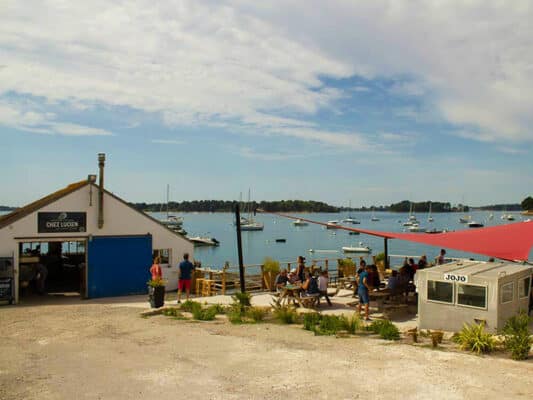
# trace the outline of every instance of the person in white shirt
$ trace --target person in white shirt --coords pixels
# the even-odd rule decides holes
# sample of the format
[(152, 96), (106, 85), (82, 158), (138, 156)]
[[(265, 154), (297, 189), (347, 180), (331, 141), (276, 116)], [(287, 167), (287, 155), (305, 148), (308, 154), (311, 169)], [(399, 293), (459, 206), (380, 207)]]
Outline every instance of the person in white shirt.
[(333, 306), (328, 296), (327, 292), (328, 284), (329, 280), (327, 271), (321, 271), (319, 276), (318, 279), (318, 285), (320, 296), (324, 296), (329, 306)]

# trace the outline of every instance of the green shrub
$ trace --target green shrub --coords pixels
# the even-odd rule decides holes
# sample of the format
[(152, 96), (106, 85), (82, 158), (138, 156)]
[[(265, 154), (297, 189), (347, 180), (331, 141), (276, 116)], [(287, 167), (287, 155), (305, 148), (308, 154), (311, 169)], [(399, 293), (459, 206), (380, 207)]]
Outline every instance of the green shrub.
[(183, 311), (188, 312), (192, 312), (194, 307), (201, 307), (201, 304), (197, 302), (190, 300), (188, 300), (186, 301), (180, 305), (180, 309)]
[(231, 298), (235, 301), (233, 302), (237, 302), (243, 307), (247, 307), (251, 306), (251, 296), (249, 293), (243, 292), (236, 292)]
[(400, 333), (398, 329), (395, 325), (391, 323), (392, 324), (382, 326), (381, 330), (379, 331), (380, 337), (386, 340), (399, 340), (400, 338)]
[(298, 316), (296, 312), (292, 307), (288, 306), (279, 306), (274, 309), (274, 317), (280, 321), (281, 323), (288, 324), (292, 324), (297, 322), (298, 318)]
[(226, 313), (226, 307), (220, 304), (214, 304), (209, 307), (211, 307), (216, 310), (216, 314), (218, 315), (222, 315)]
[(305, 330), (314, 331), (321, 318), (321, 315), (315, 312), (311, 312), (313, 313), (305, 313), (303, 316), (303, 327)]
[(344, 326), (343, 320), (341, 317), (334, 315), (322, 315), (314, 331), (316, 335), (334, 335), (339, 331), (343, 330)]
[(185, 319), (179, 308), (169, 308), (163, 310), (163, 315), (177, 318), (181, 319)]
[(255, 322), (259, 322), (263, 321), (267, 314), (267, 310), (263, 308), (259, 307), (251, 307), (246, 310), (246, 316)]
[(379, 334), (381, 330), (384, 326), (387, 326), (393, 324), (388, 320), (374, 320), (371, 324), (366, 327), (366, 330), (370, 331), (374, 333)]
[(510, 318), (507, 322), (503, 330), (505, 338), (504, 344), (506, 349), (511, 352), (511, 357), (515, 360), (526, 360), (528, 357), (532, 342), (529, 330), (530, 317), (525, 313), (523, 312)]
[(343, 327), (344, 330), (351, 334), (355, 334), (357, 331), (361, 330), (362, 325), (362, 321), (360, 316), (358, 313), (354, 313), (349, 317), (348, 317), (344, 315), (341, 316), (341, 320)]
[(240, 324), (244, 323), (243, 314), (241, 309), (241, 305), (238, 303), (234, 303), (226, 312), (227, 317), (229, 321), (233, 324)]
[(373, 332), (374, 333), (379, 334), (381, 338), (388, 340), (398, 340), (400, 337), (400, 333), (398, 329), (391, 321), (387, 320), (375, 320), (369, 325), (365, 329)]
[(456, 335), (454, 335), (453, 340), (460, 345), (461, 349), (474, 352), (478, 354), (491, 352), (494, 348), (495, 342), (494, 338), (491, 334), (484, 332), (484, 324), (471, 324), (473, 325), (464, 324), (463, 329)]
[(204, 308), (200, 305), (199, 307), (194, 306), (192, 310), (193, 317), (195, 320), (208, 321), (214, 320), (216, 316), (217, 312), (217, 311), (216, 307), (211, 306), (206, 308)]
[(276, 274), (280, 272), (280, 263), (277, 261), (269, 257), (264, 258), (263, 267), (263, 271), (266, 272), (271, 272), (272, 274)]

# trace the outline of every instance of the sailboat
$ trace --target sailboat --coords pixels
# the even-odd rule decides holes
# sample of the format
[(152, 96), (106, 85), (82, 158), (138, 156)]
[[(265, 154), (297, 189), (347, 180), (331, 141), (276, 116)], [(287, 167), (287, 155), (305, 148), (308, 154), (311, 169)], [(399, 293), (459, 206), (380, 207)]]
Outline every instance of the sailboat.
[(371, 221), (380, 221), (380, 219), (375, 216), (374, 212), (375, 210), (373, 206), (372, 208), (372, 212)]
[(169, 229), (180, 234), (185, 235), (187, 232), (182, 229), (183, 219), (184, 218), (169, 214), (169, 203), (170, 189), (170, 185), (167, 184), (166, 214), (166, 218), (159, 220), (164, 225)]
[(433, 222), (434, 220), (434, 218), (433, 218), (431, 213), (432, 209), (432, 205), (430, 201), (429, 205), (428, 222)]
[[(465, 214), (461, 217), (459, 217), (459, 222), (468, 224), (467, 223), (471, 222), (472, 218), (470, 215), (467, 215)], [(461, 212), (464, 213), (464, 204), (462, 204), (461, 205)], [(463, 198), (463, 203), (464, 203), (464, 196)]]
[(244, 219), (242, 217), (241, 220), (241, 231), (262, 231), (264, 228), (264, 224), (255, 221), (252, 215), (252, 209), (250, 199), (250, 190), (249, 188), (248, 199), (248, 217)]
[[(355, 219), (350, 215), (345, 219), (341, 222), (355, 224), (360, 224), (360, 221), (359, 221)], [(352, 207), (351, 205), (351, 201), (350, 199), (349, 206), (350, 211)]]
[(416, 224), (418, 224), (418, 222), (415, 215), (414, 214), (414, 209), (413, 204), (414, 203), (410, 202), (410, 209), (408, 219), (407, 221), (403, 223), (403, 226), (412, 226)]

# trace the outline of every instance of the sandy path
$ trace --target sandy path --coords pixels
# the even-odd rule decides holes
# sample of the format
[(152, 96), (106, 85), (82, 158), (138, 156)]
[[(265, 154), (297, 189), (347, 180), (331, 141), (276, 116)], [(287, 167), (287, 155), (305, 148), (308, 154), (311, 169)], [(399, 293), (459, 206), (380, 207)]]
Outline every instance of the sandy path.
[(316, 337), (300, 328), (268, 324), (234, 326), (222, 321), (206, 323), (179, 321), (160, 316), (147, 319), (140, 318), (138, 310), (104, 305), (84, 304), (78, 305), (0, 308), (0, 399), (140, 399), (144, 398), (169, 399), (347, 399), (362, 398), (398, 399), (468, 399), (476, 397), (487, 399), (533, 398), (533, 361), (517, 362), (494, 356), (481, 357), (390, 343), (372, 338), (337, 339), (330, 337)]

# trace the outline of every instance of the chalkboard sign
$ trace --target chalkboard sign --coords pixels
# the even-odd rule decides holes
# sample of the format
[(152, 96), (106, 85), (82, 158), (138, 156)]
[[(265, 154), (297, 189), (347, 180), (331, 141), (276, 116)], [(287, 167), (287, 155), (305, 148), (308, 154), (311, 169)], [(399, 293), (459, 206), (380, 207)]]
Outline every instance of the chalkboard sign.
[(86, 212), (38, 212), (38, 233), (55, 233), (78, 232), (86, 232)]

